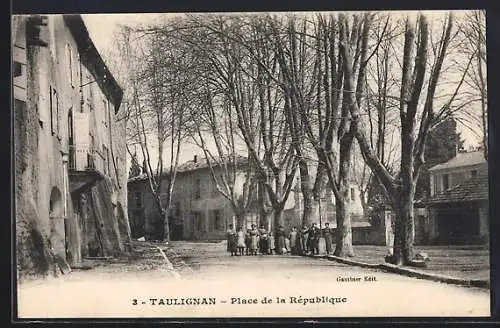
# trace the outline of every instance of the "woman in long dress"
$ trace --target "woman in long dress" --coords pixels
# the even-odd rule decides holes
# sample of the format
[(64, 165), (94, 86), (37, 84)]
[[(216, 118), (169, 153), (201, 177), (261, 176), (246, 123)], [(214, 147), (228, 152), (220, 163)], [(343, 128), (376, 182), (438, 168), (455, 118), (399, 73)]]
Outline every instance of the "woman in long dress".
[(241, 228), (242, 227), (239, 227), (237, 233), (237, 244), (238, 254), (242, 256), (243, 254), (244, 256), (245, 242), (245, 234)]
[(269, 254), (272, 255), (275, 250), (275, 240), (274, 235), (272, 229), (269, 233)]
[(259, 234), (255, 224), (252, 224), (252, 229), (250, 233), (251, 237), (251, 255), (257, 255), (258, 245), (259, 238)]
[(234, 225), (230, 224), (226, 234), (227, 236), (227, 251), (231, 253), (231, 256), (236, 255), (236, 232), (233, 228), (233, 226)]
[(251, 242), (252, 244), (251, 230), (249, 229), (247, 229), (245, 235), (245, 249), (246, 255), (251, 255)]
[(258, 229), (260, 238), (259, 239), (259, 246), (260, 252), (262, 255), (269, 254), (269, 234), (262, 224), (259, 230)]

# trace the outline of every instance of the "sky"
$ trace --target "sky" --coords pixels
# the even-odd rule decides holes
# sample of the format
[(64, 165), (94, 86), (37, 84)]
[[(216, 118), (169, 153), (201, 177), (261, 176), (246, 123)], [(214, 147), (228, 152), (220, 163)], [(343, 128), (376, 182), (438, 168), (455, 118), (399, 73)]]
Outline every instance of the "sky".
[[(90, 35), (98, 51), (102, 53), (106, 53), (113, 43), (114, 33), (121, 24), (134, 26), (138, 24), (151, 23), (163, 17), (176, 16), (183, 14), (156, 14), (84, 14), (82, 15)], [(458, 128), (465, 143), (466, 148), (470, 146), (477, 146), (481, 138), (469, 129), (459, 125)], [(180, 163), (193, 159), (194, 155), (202, 156), (202, 151), (197, 147), (193, 145), (187, 145), (182, 147), (181, 152)], [(432, 20), (433, 15), (442, 14), (441, 12), (426, 12)], [(398, 12), (399, 15), (405, 12)]]

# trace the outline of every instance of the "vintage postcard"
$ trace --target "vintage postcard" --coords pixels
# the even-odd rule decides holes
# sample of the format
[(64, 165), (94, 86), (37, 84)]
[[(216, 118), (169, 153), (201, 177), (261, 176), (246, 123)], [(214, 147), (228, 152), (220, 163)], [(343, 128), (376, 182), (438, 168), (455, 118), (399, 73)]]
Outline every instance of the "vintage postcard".
[(15, 255), (17, 277), (17, 315), (18, 319), (82, 318), (176, 318), (463, 317), (490, 317), (487, 64), (485, 10), (414, 11), (106, 14), (12, 15), (12, 51), (15, 182)]

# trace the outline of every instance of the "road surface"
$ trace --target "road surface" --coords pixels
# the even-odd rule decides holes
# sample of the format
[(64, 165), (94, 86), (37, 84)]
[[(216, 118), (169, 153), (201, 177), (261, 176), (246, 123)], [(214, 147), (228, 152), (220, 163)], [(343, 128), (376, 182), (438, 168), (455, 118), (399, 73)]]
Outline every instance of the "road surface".
[[(174, 266), (151, 265), (148, 269), (146, 260), (139, 269), (123, 264), (126, 270), (109, 269), (105, 266), (86, 271), (76, 271), (62, 279), (36, 284), (27, 284), (19, 288), (19, 315), (26, 317), (199, 317), (299, 317), (305, 318), (326, 317), (362, 317), (385, 316), (394, 317), (417, 316), (490, 316), (490, 296), (488, 290), (455, 286), (345, 265), (324, 259), (290, 256), (231, 256), (225, 252), (225, 243), (204, 243), (174, 242), (164, 252)], [(157, 254), (156, 261), (163, 261), (162, 255)]]

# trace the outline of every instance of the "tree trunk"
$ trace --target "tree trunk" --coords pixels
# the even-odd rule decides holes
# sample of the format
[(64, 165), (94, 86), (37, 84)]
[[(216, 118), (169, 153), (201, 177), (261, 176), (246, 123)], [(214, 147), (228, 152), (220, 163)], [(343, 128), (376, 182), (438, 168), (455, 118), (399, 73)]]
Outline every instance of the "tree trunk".
[(350, 212), (350, 208), (348, 198), (348, 194), (349, 190), (348, 186), (343, 186), (342, 190), (343, 198), (336, 200), (336, 210), (337, 230), (336, 247), (334, 253), (335, 256), (344, 257), (354, 257), (354, 252), (352, 244), (352, 230)]
[(239, 213), (237, 213), (235, 214), (236, 220), (236, 227), (241, 227), (243, 230), (244, 226), (243, 228), (244, 222), (244, 215)]
[(311, 190), (302, 190), (303, 202), (302, 225), (305, 225), (310, 226), (311, 224), (314, 220), (317, 213), (317, 206), (315, 206), (317, 202), (315, 201)]
[(163, 241), (170, 242), (170, 235), (169, 216), (169, 208), (166, 208), (162, 210), (163, 223), (163, 227), (161, 236), (161, 240)]
[(302, 225), (306, 224), (309, 225), (311, 224), (314, 218), (314, 211), (313, 207), (314, 197), (311, 180), (307, 163), (303, 158), (299, 162), (299, 170), (301, 182), (301, 189), (303, 200)]
[(274, 210), (274, 229), (272, 230), (276, 231), (280, 225), (284, 227), (284, 223), (283, 208), (278, 208)]
[(269, 225), (272, 223), (274, 215), (273, 216), (273, 211), (268, 209), (262, 209), (260, 215), (260, 220), (259, 225), (263, 226), (267, 229), (273, 228)]
[(394, 241), (393, 252), (393, 264), (400, 265), (411, 265), (413, 260), (414, 230), (414, 220), (413, 197), (411, 190), (407, 191), (402, 190), (400, 199), (393, 202), (396, 214), (395, 221)]
[(350, 196), (350, 187), (351, 153), (354, 135), (351, 132), (353, 127), (349, 127), (350, 131), (346, 132), (340, 140), (339, 157), (339, 178), (338, 188), (340, 196), (336, 201), (336, 208), (337, 228), (338, 234), (336, 242), (336, 248), (334, 254), (337, 256), (344, 257), (348, 256), (350, 257), (354, 256), (354, 253), (352, 245), (352, 236)]

